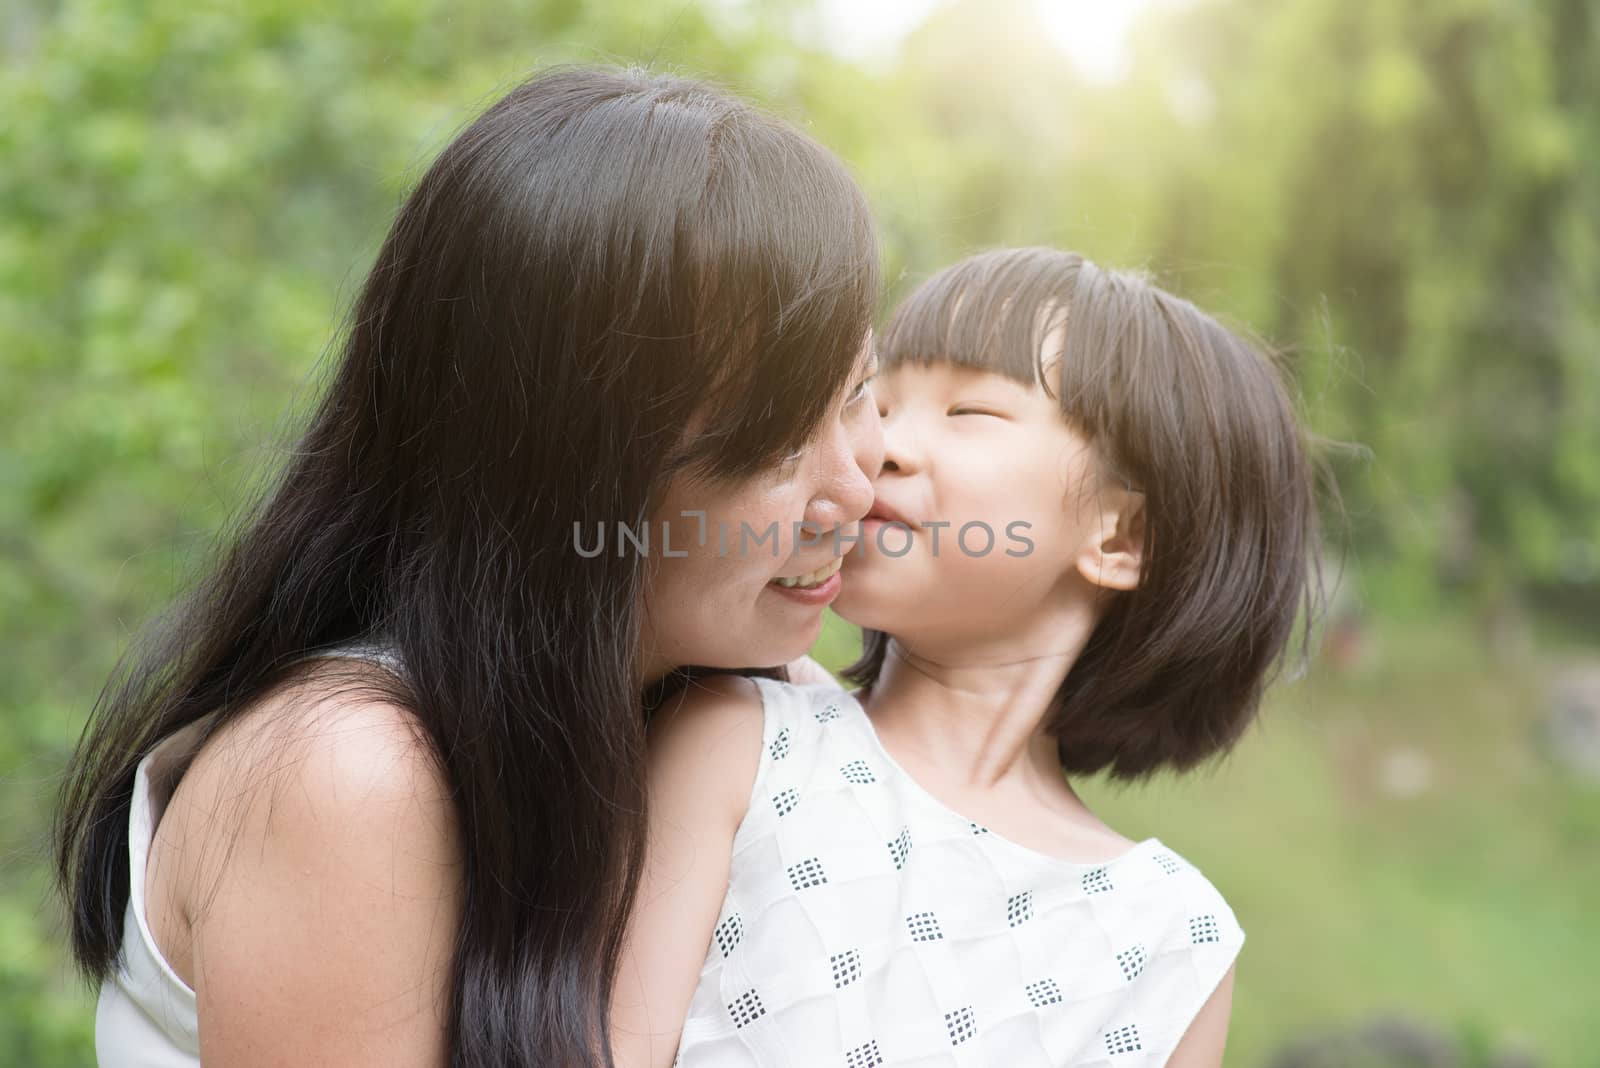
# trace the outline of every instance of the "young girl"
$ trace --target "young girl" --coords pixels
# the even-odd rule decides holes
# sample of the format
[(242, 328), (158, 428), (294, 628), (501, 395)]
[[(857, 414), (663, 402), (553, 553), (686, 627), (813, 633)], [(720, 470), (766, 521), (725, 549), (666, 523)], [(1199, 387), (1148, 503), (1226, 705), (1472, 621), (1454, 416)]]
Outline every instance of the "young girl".
[(1309, 592), (1318, 554), (1311, 470), (1285, 387), (1265, 356), (1184, 300), (1064, 252), (1027, 248), (978, 255), (933, 277), (896, 314), (883, 338), (877, 397), (887, 446), (873, 507), (846, 562), (838, 612), (866, 630), (865, 655), (846, 673), (861, 690), (726, 677), (706, 682), (653, 727), (651, 857), (613, 1015), (618, 1051), (640, 1064), (729, 1065), (1213, 1065), (1220, 1064), (1242, 931), (1226, 901), (1200, 872), (1155, 836), (1132, 842), (1098, 820), (1072, 789), (1075, 777), (1101, 771), (1124, 781), (1191, 767), (1228, 750), (1245, 730)]

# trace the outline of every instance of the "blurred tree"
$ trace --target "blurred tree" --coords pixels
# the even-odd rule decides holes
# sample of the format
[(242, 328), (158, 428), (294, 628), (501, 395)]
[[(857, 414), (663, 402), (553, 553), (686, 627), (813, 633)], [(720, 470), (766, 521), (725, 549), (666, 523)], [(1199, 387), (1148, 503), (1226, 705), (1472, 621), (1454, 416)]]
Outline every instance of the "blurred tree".
[(1114, 86), (1089, 84), (1069, 66), (1025, 0), (952, 0), (936, 10), (890, 62), (858, 66), (826, 52), (813, 5), (799, 0), (460, 0), (380, 0), (350, 8), (293, 0), (244, 4), (13, 0), (0, 19), (0, 579), (0, 705), (0, 914), (0, 1047), (35, 1065), (86, 1061), (89, 1016), (59, 957), (36, 855), (58, 768), (126, 635), (165, 602), (274, 459), (311, 393), (341, 314), (409, 181), (458, 127), (529, 69), (556, 62), (636, 62), (714, 76), (804, 124), (853, 164), (878, 209), (892, 298), (949, 261), (994, 243), (1059, 243), (1118, 266), (1150, 266), (1168, 286), (1287, 345), (1315, 427), (1371, 447), (1374, 461), (1341, 466), (1355, 547), (1389, 605), (1432, 604), (1451, 585), (1507, 602), (1526, 594), (1600, 617), (1600, 13), (1590, 0), (1440, 0), (1419, 6), (1372, 0), (1202, 0), (1156, 8), (1137, 31), (1131, 76)]

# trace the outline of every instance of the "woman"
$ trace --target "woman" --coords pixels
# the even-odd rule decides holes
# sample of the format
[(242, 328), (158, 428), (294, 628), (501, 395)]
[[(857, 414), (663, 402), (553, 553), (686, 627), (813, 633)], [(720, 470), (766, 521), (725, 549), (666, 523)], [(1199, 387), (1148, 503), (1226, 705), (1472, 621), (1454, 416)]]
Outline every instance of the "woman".
[[(607, 996), (643, 853), (643, 740), (648, 704), (694, 667), (774, 667), (801, 655), (817, 634), (837, 547), (795, 538), (794, 523), (847, 524), (867, 512), (882, 442), (866, 383), (877, 281), (874, 239), (864, 199), (837, 159), (790, 127), (700, 83), (633, 72), (561, 69), (515, 88), (448, 146), (404, 203), (359, 297), (331, 386), (281, 475), (198, 586), (134, 647), (104, 691), (68, 773), (56, 844), (78, 962), (103, 988), (97, 1039), (103, 1064), (575, 1065), (605, 1060)], [(755, 549), (696, 536), (701, 526), (779, 532)], [(595, 531), (631, 531), (592, 553)]]

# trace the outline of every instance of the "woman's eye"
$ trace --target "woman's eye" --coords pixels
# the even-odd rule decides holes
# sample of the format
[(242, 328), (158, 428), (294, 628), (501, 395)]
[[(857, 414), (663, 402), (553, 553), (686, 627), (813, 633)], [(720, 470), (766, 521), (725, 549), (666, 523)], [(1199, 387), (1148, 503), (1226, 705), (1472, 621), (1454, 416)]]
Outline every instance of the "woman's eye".
[(852, 406), (865, 398), (877, 376), (873, 374), (864, 379), (856, 388), (849, 397), (847, 404)]
[(950, 409), (947, 415), (952, 416), (970, 415), (987, 416), (1000, 419), (1007, 418), (998, 412), (989, 410), (964, 406), (958, 406)]

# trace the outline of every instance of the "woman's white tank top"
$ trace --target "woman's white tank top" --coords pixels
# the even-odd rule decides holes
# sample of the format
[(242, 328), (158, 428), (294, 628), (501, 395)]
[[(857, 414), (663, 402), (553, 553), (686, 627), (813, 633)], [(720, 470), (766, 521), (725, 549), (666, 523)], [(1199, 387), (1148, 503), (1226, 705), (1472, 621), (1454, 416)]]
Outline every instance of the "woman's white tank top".
[[(130, 890), (125, 912), (121, 955), (117, 969), (101, 987), (96, 1013), (95, 1036), (97, 1060), (101, 1068), (197, 1068), (200, 1064), (196, 995), (163, 958), (148, 926), (145, 907), (146, 868), (154, 832), (176, 783), (165, 772), (165, 763), (184, 749), (186, 739), (194, 737), (186, 730), (159, 743), (137, 766), (129, 819), (128, 853)], [(348, 657), (378, 662), (396, 671), (399, 662), (386, 646), (367, 643), (350, 643), (315, 652), (306, 658)]]

